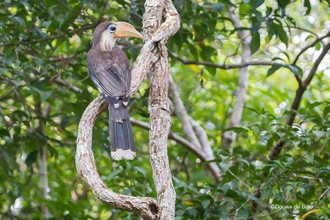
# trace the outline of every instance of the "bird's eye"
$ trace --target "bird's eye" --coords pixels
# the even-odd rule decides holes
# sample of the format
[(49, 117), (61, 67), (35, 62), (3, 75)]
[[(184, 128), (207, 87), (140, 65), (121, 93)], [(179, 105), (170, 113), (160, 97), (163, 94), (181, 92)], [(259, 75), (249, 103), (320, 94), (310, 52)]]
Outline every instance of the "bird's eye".
[(111, 24), (108, 28), (108, 30), (112, 33), (114, 33), (116, 30), (116, 25), (115, 24)]

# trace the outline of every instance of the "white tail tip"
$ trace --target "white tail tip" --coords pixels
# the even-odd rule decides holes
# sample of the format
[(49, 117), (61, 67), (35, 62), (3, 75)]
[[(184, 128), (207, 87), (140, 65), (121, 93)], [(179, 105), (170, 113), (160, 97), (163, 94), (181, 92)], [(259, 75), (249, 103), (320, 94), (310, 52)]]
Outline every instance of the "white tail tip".
[(130, 150), (127, 150), (119, 149), (115, 151), (113, 151), (111, 152), (111, 156), (113, 160), (118, 161), (124, 159), (129, 160), (133, 160), (136, 156), (136, 152), (134, 152)]

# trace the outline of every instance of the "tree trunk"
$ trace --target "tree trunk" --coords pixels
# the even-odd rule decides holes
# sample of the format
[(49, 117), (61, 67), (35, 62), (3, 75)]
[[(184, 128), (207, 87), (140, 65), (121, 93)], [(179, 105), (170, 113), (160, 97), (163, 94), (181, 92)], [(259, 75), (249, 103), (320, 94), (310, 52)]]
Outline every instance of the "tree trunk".
[[(47, 156), (47, 146), (45, 142), (41, 140), (39, 142), (41, 148), (40, 151), (40, 164), (39, 162), (40, 168), (40, 174), (41, 190), (42, 198), (45, 200), (49, 199), (48, 198), (48, 191), (49, 185), (48, 185)], [(38, 120), (38, 126), (37, 130), (41, 135), (44, 131), (45, 125), (43, 118), (47, 118), (49, 115), (50, 110), (50, 106), (48, 104), (45, 109), (42, 109), (42, 103), (38, 102), (35, 106), (35, 112), (37, 116)], [(49, 215), (48, 206), (44, 203), (42, 203), (41, 206), (42, 219), (47, 219)]]

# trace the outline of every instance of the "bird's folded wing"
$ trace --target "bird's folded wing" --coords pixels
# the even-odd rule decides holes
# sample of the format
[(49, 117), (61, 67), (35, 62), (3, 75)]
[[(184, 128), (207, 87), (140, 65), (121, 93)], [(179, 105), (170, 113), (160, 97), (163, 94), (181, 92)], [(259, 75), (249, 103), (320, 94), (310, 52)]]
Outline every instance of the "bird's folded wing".
[(124, 71), (128, 71), (126, 70), (122, 70), (117, 64), (113, 64), (107, 67), (99, 68), (98, 68), (94, 70), (91, 68), (89, 69), (89, 73), (92, 80), (95, 84), (101, 93), (104, 95), (112, 97), (121, 97), (129, 95), (129, 88), (128, 84), (125, 80), (125, 78)]

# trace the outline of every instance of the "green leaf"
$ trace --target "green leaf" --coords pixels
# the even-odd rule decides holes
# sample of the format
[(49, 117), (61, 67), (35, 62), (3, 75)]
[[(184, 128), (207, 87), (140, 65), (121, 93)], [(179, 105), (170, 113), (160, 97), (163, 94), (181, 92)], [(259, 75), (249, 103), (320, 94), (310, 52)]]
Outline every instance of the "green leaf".
[(198, 52), (195, 46), (189, 43), (187, 43), (187, 45), (191, 54), (192, 56), (193, 54), (194, 59), (198, 59), (199, 55), (198, 57)]
[(206, 66), (206, 69), (210, 74), (215, 75), (216, 74), (216, 70), (218, 70), (214, 67), (208, 66)]
[(25, 162), (27, 166), (31, 166), (32, 164), (36, 162), (38, 155), (39, 151), (35, 150), (36, 151), (32, 151), (27, 157), (25, 161)]
[(273, 26), (280, 40), (287, 46), (288, 46), (288, 37), (285, 31), (284, 30), (283, 26), (276, 23), (273, 23)]
[(220, 162), (219, 165), (221, 169), (224, 173), (228, 171), (228, 169), (232, 166), (228, 163), (222, 162)]
[(204, 60), (210, 60), (213, 54), (214, 55), (216, 52), (215, 48), (210, 46), (202, 45), (201, 48), (201, 53), (200, 51), (201, 56), (203, 59)]
[(180, 209), (178, 210), (177, 210), (175, 214), (176, 214), (177, 217), (182, 216), (184, 215), (185, 211), (186, 210)]
[(53, 146), (48, 143), (47, 144), (47, 149), (50, 155), (50, 157), (58, 158), (56, 157), (58, 157), (58, 153), (57, 149), (53, 147)]
[(248, 219), (249, 215), (249, 213), (247, 207), (243, 207), (237, 212), (237, 216), (238, 218), (236, 219)]
[(8, 130), (3, 128), (1, 128), (0, 131), (0, 136), (3, 137), (5, 136), (10, 137), (10, 134)]
[(241, 17), (242, 17), (247, 14), (248, 14), (249, 10), (250, 12), (251, 7), (250, 5), (245, 3), (241, 3), (240, 5), (239, 3), (239, 13)]
[(252, 5), (253, 9), (255, 10), (264, 3), (265, 0), (253, 0)]
[(16, 50), (10, 50), (13, 48), (8, 48), (8, 52), (6, 51), (4, 58), (4, 60), (2, 60), (6, 63), (4, 64), (10, 65), (16, 61), (16, 56), (17, 58), (15, 51)]
[(143, 175), (143, 177), (146, 177), (147, 175), (146, 170), (145, 170), (142, 168), (138, 167), (134, 167), (135, 170)]
[(228, 189), (227, 193), (226, 191), (226, 196), (228, 196), (229, 197), (238, 200), (236, 199), (241, 199), (241, 195), (240, 195), (239, 191), (232, 189)]
[(301, 68), (295, 65), (291, 65), (291, 63), (288, 67), (292, 73), (295, 73), (293, 74), (301, 77), (303, 74), (303, 72)]
[(308, 8), (307, 9), (305, 15), (306, 15), (310, 14), (311, 10), (311, 5), (309, 0), (304, 0), (304, 7)]
[(48, 99), (52, 95), (52, 91), (50, 90), (41, 90), (35, 87), (31, 87), (32, 90), (36, 91), (40, 98), (40, 101), (44, 101)]
[(260, 46), (260, 36), (259, 32), (254, 32), (253, 34), (252, 32), (252, 37), (250, 45), (251, 54), (253, 54), (259, 50)]
[(296, 26), (296, 20), (292, 17), (288, 15), (286, 18), (288, 22), (289, 21), (293, 26)]
[(103, 179), (106, 179), (108, 181), (112, 180), (112, 179), (123, 171), (123, 169), (121, 168), (119, 169), (117, 169), (111, 172), (108, 176)]
[(25, 25), (25, 20), (23, 18), (16, 16), (12, 18), (14, 19), (12, 20), (15, 20), (20, 26), (24, 27)]
[(203, 208), (206, 209), (207, 209), (208, 205), (209, 206), (211, 202), (210, 200), (203, 200), (202, 203)]
[(224, 130), (227, 131), (233, 131), (238, 134), (242, 132), (246, 132), (249, 130), (247, 128), (241, 127), (231, 127)]
[(196, 217), (197, 215), (197, 210), (195, 208), (189, 207), (188, 206), (187, 211), (191, 216)]
[(321, 43), (319, 42), (317, 42), (314, 47), (315, 47), (316, 50), (320, 50), (321, 48)]
[(268, 41), (270, 41), (273, 37), (275, 33), (273, 20), (269, 19), (267, 22), (267, 30), (268, 34), (267, 38), (268, 36)]
[(74, 117), (70, 116), (66, 116), (68, 117), (64, 117), (61, 121), (60, 126), (64, 129), (69, 126), (73, 124), (74, 122), (75, 124), (74, 119)]
[(323, 117), (325, 118), (330, 112), (330, 105), (328, 105), (324, 108), (323, 113)]
[(273, 10), (272, 8), (267, 6), (266, 13), (266, 17), (269, 17)]
[(286, 7), (290, 2), (290, 0), (277, 0), (278, 4), (280, 7), (280, 8), (284, 10)]
[(223, 10), (223, 9), (225, 6), (225, 4), (221, 3), (215, 3), (217, 4), (212, 4), (211, 8), (216, 11)]
[(273, 66), (268, 70), (266, 78), (267, 77), (268, 77), (275, 73), (276, 71), (282, 67), (284, 66), (277, 64), (273, 64), (275, 65), (271, 65)]

